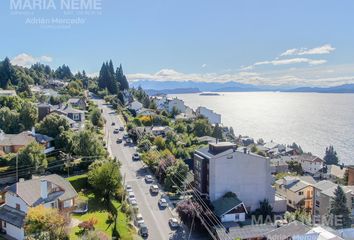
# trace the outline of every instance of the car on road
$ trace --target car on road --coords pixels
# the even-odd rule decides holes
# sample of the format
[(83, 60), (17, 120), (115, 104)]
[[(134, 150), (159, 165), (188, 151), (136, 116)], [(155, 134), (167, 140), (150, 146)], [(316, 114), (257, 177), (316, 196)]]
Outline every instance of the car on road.
[(177, 219), (175, 218), (170, 218), (169, 220), (169, 224), (170, 228), (174, 229), (179, 227), (179, 223)]
[(127, 193), (128, 192), (129, 194), (129, 192), (133, 192), (133, 190), (131, 186), (132, 185), (126, 185), (125, 189)]
[(123, 137), (123, 139), (128, 139), (129, 137), (129, 135), (128, 134), (124, 134)]
[(159, 192), (159, 187), (155, 184), (153, 185), (151, 185), (150, 188), (150, 192), (153, 194), (158, 194)]
[(116, 143), (118, 144), (123, 142), (123, 139), (121, 138), (117, 138)]
[(128, 193), (128, 202), (131, 203), (134, 199), (136, 201), (135, 195), (133, 191), (129, 192)]
[(118, 129), (114, 129), (113, 133), (116, 134), (120, 133), (119, 132), (119, 129), (117, 128)]
[(158, 203), (161, 208), (164, 208), (168, 207), (168, 204), (165, 198), (161, 198), (161, 200), (160, 198)]
[(138, 204), (136, 200), (137, 199), (132, 199), (130, 202), (131, 205), (133, 209), (138, 209)]
[(129, 144), (133, 143), (133, 140), (131, 138), (127, 138), (126, 141), (127, 144)]
[(138, 232), (141, 237), (146, 238), (148, 237), (148, 229), (146, 225), (145, 224), (141, 224), (140, 229), (139, 227), (139, 232)]
[(140, 160), (140, 155), (138, 153), (134, 153), (132, 156), (132, 160), (136, 161)]
[(124, 127), (122, 125), (119, 129), (120, 131), (124, 131)]
[(143, 223), (144, 225), (144, 220), (141, 214), (139, 212), (136, 216), (135, 221), (136, 226), (140, 227)]
[(111, 122), (113, 123), (110, 125), (115, 126), (115, 122)]
[(154, 180), (152, 176), (150, 175), (146, 175), (145, 178), (145, 182), (148, 183), (152, 183)]

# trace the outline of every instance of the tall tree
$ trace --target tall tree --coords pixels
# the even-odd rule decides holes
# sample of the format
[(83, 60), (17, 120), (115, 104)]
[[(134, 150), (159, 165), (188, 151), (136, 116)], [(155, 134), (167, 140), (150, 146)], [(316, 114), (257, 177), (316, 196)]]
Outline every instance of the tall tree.
[(220, 124), (216, 124), (213, 130), (212, 136), (217, 139), (221, 140), (223, 137), (222, 130), (220, 126), (218, 125)]
[(335, 151), (333, 146), (332, 145), (328, 147), (327, 147), (325, 152), (325, 156), (324, 159), (326, 164), (329, 165), (333, 165), (331, 164), (337, 165), (339, 161), (338, 159), (337, 152)]
[(19, 154), (18, 155), (18, 160), (20, 167), (21, 165), (26, 166), (31, 166), (35, 169), (30, 171), (32, 172), (42, 171), (47, 167), (47, 163), (46, 156), (43, 151), (44, 147), (36, 142), (32, 142), (24, 148), (20, 150)]
[(19, 114), (15, 111), (11, 110), (7, 107), (1, 107), (0, 110), (0, 129), (6, 133), (8, 134), (12, 134), (17, 133), (21, 131), (21, 127), (19, 125)]
[(111, 161), (107, 161), (98, 166), (95, 163), (93, 167), (90, 167), (90, 170), (88, 174), (88, 180), (90, 184), (94, 189), (96, 195), (104, 197), (107, 202), (109, 201), (120, 184), (121, 180), (121, 177), (118, 163)]
[(29, 130), (34, 126), (37, 120), (38, 116), (38, 112), (37, 107), (33, 104), (29, 102), (25, 102), (22, 107), (19, 117), (20, 121), (24, 128), (24, 129)]
[(1, 62), (0, 67), (0, 88), (7, 89), (10, 83), (13, 79), (14, 75), (14, 70), (8, 57), (7, 57)]
[(332, 227), (336, 229), (347, 228), (351, 227), (351, 223), (350, 212), (347, 206), (347, 199), (344, 192), (342, 188), (338, 185), (334, 193), (335, 196), (331, 202), (329, 210), (329, 215), (330, 219), (329, 224)]
[(122, 66), (120, 63), (120, 65), (116, 70), (116, 78), (119, 84), (120, 89), (121, 91), (129, 89), (129, 85), (125, 75), (124, 75)]
[(47, 116), (38, 124), (37, 123), (36, 128), (38, 132), (49, 136), (54, 138), (58, 136), (62, 131), (66, 131), (70, 128), (68, 123), (66, 119), (63, 117), (59, 115), (54, 113)]

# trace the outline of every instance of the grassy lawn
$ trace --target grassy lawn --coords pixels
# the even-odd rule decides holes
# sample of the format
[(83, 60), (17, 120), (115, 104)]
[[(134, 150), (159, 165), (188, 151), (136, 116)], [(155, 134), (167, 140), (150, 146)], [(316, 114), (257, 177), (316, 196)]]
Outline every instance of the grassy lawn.
[[(79, 192), (79, 200), (88, 200), (88, 205), (89, 211), (85, 214), (73, 214), (72, 217), (80, 220), (81, 221), (85, 221), (94, 218), (99, 222), (95, 226), (96, 230), (104, 232), (110, 237), (111, 237), (115, 230), (119, 233), (120, 239), (125, 240), (132, 240), (134, 235), (135, 235), (135, 231), (133, 227), (130, 227), (130, 222), (126, 215), (120, 211), (120, 203), (114, 200), (112, 202), (111, 209), (117, 212), (118, 216), (115, 221), (109, 222), (109, 216), (110, 214), (106, 205), (94, 196), (94, 194), (89, 192), (87, 193)], [(80, 175), (68, 179), (72, 184), (77, 191), (79, 191), (86, 188), (87, 184), (87, 175)], [(80, 229), (77, 227), (71, 229), (70, 235), (70, 239), (80, 239)]]

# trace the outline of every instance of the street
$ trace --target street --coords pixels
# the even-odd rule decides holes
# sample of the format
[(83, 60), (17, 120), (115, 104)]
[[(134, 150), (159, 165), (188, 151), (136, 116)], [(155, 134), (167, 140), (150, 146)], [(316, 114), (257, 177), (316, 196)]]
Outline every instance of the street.
[[(171, 211), (167, 208), (161, 210), (158, 205), (158, 201), (161, 196), (161, 192), (156, 196), (152, 196), (149, 190), (150, 184), (145, 183), (144, 176), (148, 174), (146, 169), (141, 161), (132, 161), (132, 155), (135, 151), (134, 145), (125, 145), (125, 141), (117, 145), (116, 141), (118, 137), (122, 137), (124, 133), (120, 131), (117, 135), (113, 133), (114, 129), (124, 126), (115, 111), (105, 104), (104, 100), (98, 99), (94, 100), (102, 111), (103, 115), (106, 120), (106, 124), (105, 133), (109, 143), (108, 146), (108, 151), (122, 163), (121, 170), (125, 183), (131, 185), (136, 197), (138, 203), (139, 209), (149, 230), (149, 235), (148, 239), (159, 240), (163, 240), (170, 239), (174, 233), (169, 226), (168, 221), (172, 216)], [(112, 126), (112, 122), (115, 122), (115, 126)], [(183, 239), (184, 237), (179, 237), (178, 239)], [(176, 236), (172, 237), (177, 240)]]

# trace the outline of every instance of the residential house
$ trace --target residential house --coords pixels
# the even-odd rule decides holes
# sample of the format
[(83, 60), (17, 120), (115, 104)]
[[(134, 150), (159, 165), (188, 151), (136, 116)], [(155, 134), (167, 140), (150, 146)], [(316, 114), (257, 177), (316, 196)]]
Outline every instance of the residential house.
[(274, 158), (270, 159), (271, 170), (272, 174), (283, 173), (289, 172), (288, 171), (288, 161), (292, 160), (291, 159), (290, 157), (286, 156), (280, 156), (282, 157)]
[(183, 120), (188, 120), (196, 118), (196, 114), (194, 113), (193, 109), (189, 108), (191, 107), (186, 106), (186, 109), (184, 113), (180, 113), (177, 115), (175, 117), (176, 120), (180, 119)]
[(313, 185), (317, 182), (310, 176), (285, 176), (275, 182), (275, 188), (278, 195), (282, 196), (287, 199), (287, 204), (289, 208), (296, 209), (304, 209), (309, 212), (311, 212), (313, 208)]
[(311, 228), (303, 223), (299, 221), (296, 220), (294, 221), (279, 227), (265, 234), (265, 239), (270, 240), (288, 240), (292, 239), (292, 236), (306, 234), (309, 230), (310, 232)]
[(212, 110), (209, 109), (205, 107), (201, 107), (201, 106), (197, 108), (196, 113), (198, 116), (202, 116), (208, 119), (208, 121), (212, 124), (221, 124), (221, 115), (216, 113)]
[(57, 114), (65, 116), (70, 119), (74, 121), (75, 121), (76, 125), (75, 127), (79, 129), (81, 129), (84, 127), (85, 117), (85, 112), (81, 110), (77, 109), (74, 108), (67, 104), (63, 106), (60, 105), (52, 110), (51, 113), (57, 113)]
[(220, 142), (218, 143), (209, 143), (209, 146), (201, 148), (195, 151), (194, 156), (194, 167), (195, 185), (199, 192), (209, 198), (212, 202), (222, 197), (228, 192), (232, 192), (236, 194), (238, 198), (242, 200), (248, 211), (253, 211), (259, 207), (259, 202), (266, 199), (273, 205), (274, 201), (274, 190), (271, 185), (272, 181), (269, 159), (263, 157), (255, 154), (250, 153), (245, 150), (239, 151), (235, 144), (227, 142)]
[(31, 131), (24, 131), (18, 134), (6, 134), (2, 132), (0, 132), (0, 155), (3, 155), (9, 153), (16, 153), (22, 148), (26, 146), (35, 141), (40, 144), (44, 146), (44, 153), (49, 153), (53, 151), (54, 151), (54, 139), (48, 136), (41, 134), (35, 133), (34, 129), (31, 133)]
[(52, 105), (48, 104), (44, 104), (42, 103), (37, 105), (38, 113), (38, 120), (41, 121), (48, 115), (51, 113), (52, 109)]
[(318, 226), (311, 229), (306, 233), (292, 236), (292, 240), (344, 240), (337, 231), (334, 230), (328, 227)]
[(142, 108), (136, 112), (137, 116), (154, 116), (156, 115), (156, 111), (155, 111), (151, 109)]
[(170, 127), (166, 126), (154, 126), (151, 128), (151, 132), (156, 136), (165, 136), (168, 132), (172, 130)]
[(168, 99), (167, 102), (167, 108), (168, 112), (170, 112), (171, 113), (175, 108), (178, 112), (179, 113), (185, 113), (186, 109), (186, 107), (183, 100), (176, 98), (172, 98), (174, 99)]
[(15, 90), (4, 90), (0, 89), (0, 97), (5, 96), (15, 96), (17, 95)]
[(86, 100), (84, 100), (86, 99), (82, 97), (80, 98), (71, 98), (66, 102), (69, 104), (73, 107), (83, 110), (86, 110), (87, 104)]
[(345, 166), (331, 165), (327, 165), (327, 171), (326, 176), (327, 178), (332, 180), (343, 179), (348, 168), (344, 167)]
[(260, 148), (270, 156), (272, 157), (276, 157), (285, 156), (294, 155), (295, 151), (294, 149), (283, 144), (276, 143), (276, 142), (271, 141), (269, 142), (268, 142), (263, 145)]
[(137, 112), (141, 109), (143, 108), (143, 104), (137, 101), (135, 101), (131, 102), (128, 106), (128, 109), (133, 111)]
[[(338, 185), (328, 180), (322, 180), (317, 183), (313, 186), (314, 188), (314, 193), (313, 202), (314, 208), (312, 214), (317, 217), (317, 221), (318, 220), (322, 220), (318, 217), (322, 217), (324, 216), (328, 213), (328, 209), (330, 206), (331, 200), (335, 197), (334, 193)], [(354, 186), (341, 186), (346, 196), (347, 200), (347, 206), (351, 212), (352, 218), (354, 215)]]
[(20, 240), (25, 239), (24, 226), (24, 221), (29, 208), (38, 206), (39, 205), (43, 205), (48, 208), (56, 208), (64, 214), (70, 213), (74, 208), (76, 199), (78, 195), (76, 191), (68, 181), (56, 174), (45, 176), (38, 178), (25, 181), (21, 181), (10, 186), (6, 189), (5, 198), (5, 204), (0, 207), (0, 231), (5, 231), (7, 235), (15, 239)]
[(160, 111), (165, 110), (169, 109), (168, 108), (168, 100), (166, 96), (167, 95), (164, 95), (160, 96), (155, 96), (151, 97), (151, 100), (155, 102), (156, 106), (156, 109)]
[(217, 217), (224, 223), (225, 222), (241, 222), (245, 221), (246, 213), (247, 215), (247, 210), (245, 206), (241, 200), (235, 195), (230, 194), (229, 196), (227, 194), (222, 197), (212, 202), (212, 204), (214, 208), (214, 212)]
[(239, 240), (258, 240), (265, 239), (266, 234), (276, 229), (278, 227), (274, 224), (242, 224), (242, 226), (236, 223), (223, 223), (224, 227), (217, 226), (213, 229), (215, 229), (215, 235), (217, 239), (222, 240), (228, 239)]
[(311, 154), (306, 153), (306, 154), (299, 155), (294, 158), (294, 160), (301, 164), (302, 168), (305, 173), (313, 174), (313, 175), (319, 172), (323, 168), (324, 164), (324, 160), (323, 160), (320, 158)]

